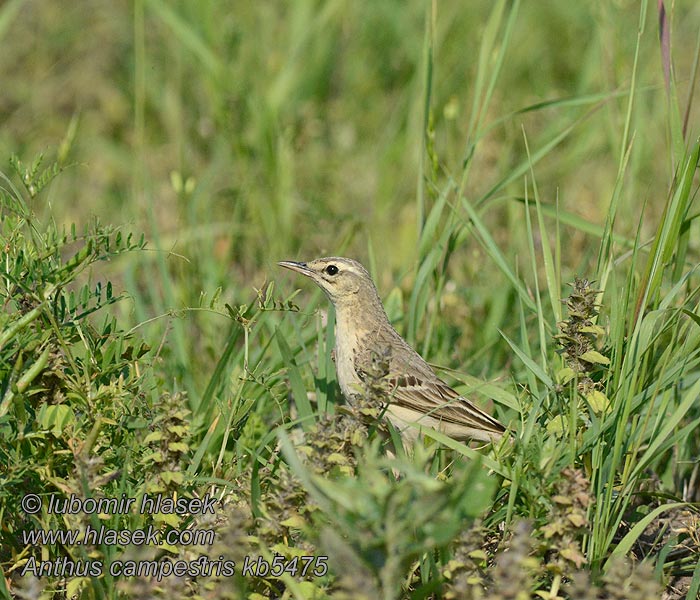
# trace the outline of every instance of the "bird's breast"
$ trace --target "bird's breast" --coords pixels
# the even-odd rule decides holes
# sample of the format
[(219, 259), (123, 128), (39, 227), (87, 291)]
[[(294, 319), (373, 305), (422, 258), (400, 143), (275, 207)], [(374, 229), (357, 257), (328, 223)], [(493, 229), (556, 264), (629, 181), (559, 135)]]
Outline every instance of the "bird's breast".
[(361, 381), (355, 369), (356, 355), (359, 341), (357, 328), (349, 326), (346, 320), (342, 318), (337, 318), (336, 324), (335, 366), (339, 385), (344, 396), (349, 401), (360, 392)]

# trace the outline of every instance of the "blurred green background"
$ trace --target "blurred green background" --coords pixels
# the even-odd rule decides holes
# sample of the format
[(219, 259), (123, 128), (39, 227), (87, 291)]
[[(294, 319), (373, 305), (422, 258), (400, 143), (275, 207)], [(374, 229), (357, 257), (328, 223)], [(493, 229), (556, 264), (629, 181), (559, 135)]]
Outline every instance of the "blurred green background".
[[(673, 175), (673, 155), (656, 2), (650, 4), (640, 33), (640, 3), (624, 0), (594, 3), (530, 2), (325, 1), (247, 2), (136, 0), (132, 2), (97, 0), (75, 2), (8, 0), (0, 8), (0, 158), (5, 166), (12, 152), (28, 162), (41, 151), (66, 168), (32, 210), (67, 226), (93, 218), (145, 234), (151, 251), (122, 259), (104, 271), (133, 297), (121, 315), (134, 325), (181, 308), (198, 306), (203, 292), (209, 299), (220, 286), (223, 300), (235, 304), (254, 300), (255, 290), (273, 278), (288, 295), (300, 283), (279, 272), (275, 261), (341, 253), (368, 262), (384, 298), (394, 289), (392, 310), (401, 330), (402, 308), (415, 280), (420, 232), (425, 217), (444, 189), (451, 189), (448, 206), (454, 206), (458, 187), (481, 215), (509, 263), (529, 269), (522, 201), (526, 191), (533, 196), (524, 136), (530, 148), (540, 199), (580, 222), (562, 229), (562, 281), (593, 274), (599, 241), (583, 231), (583, 219), (602, 231), (617, 178), (630, 88), (636, 91), (630, 135), (635, 140), (621, 190), (616, 232), (633, 237), (644, 209), (643, 234), (652, 235)], [(478, 350), (501, 344), (496, 327), (508, 331), (512, 320), (505, 281), (466, 226), (459, 208), (441, 218), (457, 224), (446, 271), (450, 275), (436, 310), (447, 326), (429, 353), (446, 364), (464, 364), (465, 352), (479, 373), (489, 376), (507, 366), (507, 348), (486, 355)], [(700, 6), (691, 0), (675, 2), (669, 15), (671, 51), (681, 107), (687, 102)], [(222, 344), (222, 318), (197, 316), (174, 325), (173, 351), (183, 373), (192, 370), (190, 360), (214, 361)], [(688, 118), (690, 139), (697, 134), (697, 105)], [(152, 339), (159, 339), (170, 319), (157, 319)], [(410, 331), (423, 338), (427, 325), (423, 321)], [(632, 80), (638, 34), (640, 38), (636, 80)]]

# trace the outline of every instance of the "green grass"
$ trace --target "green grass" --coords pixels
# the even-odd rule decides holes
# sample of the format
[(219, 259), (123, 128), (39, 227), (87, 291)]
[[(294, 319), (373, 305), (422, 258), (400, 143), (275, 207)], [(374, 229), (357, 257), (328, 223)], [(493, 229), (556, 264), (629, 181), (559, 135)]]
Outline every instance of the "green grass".
[[(8, 2), (0, 8), (2, 100), (0, 204), (2, 261), (0, 332), (0, 598), (98, 598), (161, 597), (236, 598), (660, 598), (697, 598), (699, 587), (700, 338), (697, 221), (698, 111), (695, 99), (700, 13), (691, 1), (667, 5), (661, 38), (657, 3), (610, 3), (595, 7), (513, 2), (440, 3), (432, 2), (221, 4), (137, 0), (129, 5)], [(439, 434), (412, 453), (388, 457), (383, 446), (397, 434), (382, 424), (374, 396), (360, 411), (344, 406), (334, 377), (332, 312), (321, 292), (280, 273), (275, 261), (330, 254), (354, 256), (369, 266), (396, 327), (449, 380), (511, 427), (512, 439), (492, 449), (473, 449)], [(46, 508), (50, 495), (61, 498), (217, 497), (217, 514), (52, 514)], [(213, 543), (148, 545), (24, 543), (22, 531), (98, 528), (213, 532)], [(109, 573), (121, 561), (195, 561), (235, 561), (235, 572), (160, 579)], [(20, 575), (30, 565), (56, 560), (98, 565), (101, 576)], [(28, 491), (42, 496), (43, 510), (28, 515), (19, 502)], [(242, 571), (251, 560), (287, 566), (285, 572)]]

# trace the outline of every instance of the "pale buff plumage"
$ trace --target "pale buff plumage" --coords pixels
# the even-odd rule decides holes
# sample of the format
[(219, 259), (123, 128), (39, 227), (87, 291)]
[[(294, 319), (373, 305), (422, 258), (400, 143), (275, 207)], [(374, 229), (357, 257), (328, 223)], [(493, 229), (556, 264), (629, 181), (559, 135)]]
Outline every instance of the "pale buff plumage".
[(430, 366), (407, 344), (390, 324), (372, 279), (364, 267), (355, 260), (339, 257), (326, 257), (307, 262), (281, 261), (279, 265), (307, 276), (321, 287), (335, 307), (336, 317), (336, 337), (335, 360), (338, 381), (345, 398), (354, 405), (361, 399), (363, 386), (378, 357), (386, 357), (388, 372), (385, 379), (388, 385), (387, 416), (405, 438), (412, 439), (419, 433), (419, 429), (407, 424), (414, 423), (421, 428), (433, 428), (457, 440), (495, 441), (503, 435), (505, 428), (495, 419), (461, 396), (438, 377)]

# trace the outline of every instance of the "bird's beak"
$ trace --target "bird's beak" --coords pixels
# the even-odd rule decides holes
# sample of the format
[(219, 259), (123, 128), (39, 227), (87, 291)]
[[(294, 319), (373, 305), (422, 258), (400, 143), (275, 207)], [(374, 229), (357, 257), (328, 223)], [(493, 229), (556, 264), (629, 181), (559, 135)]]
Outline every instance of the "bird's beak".
[(303, 262), (285, 261), (281, 261), (276, 264), (283, 267), (307, 276), (311, 276), (313, 272), (308, 268), (307, 263)]

